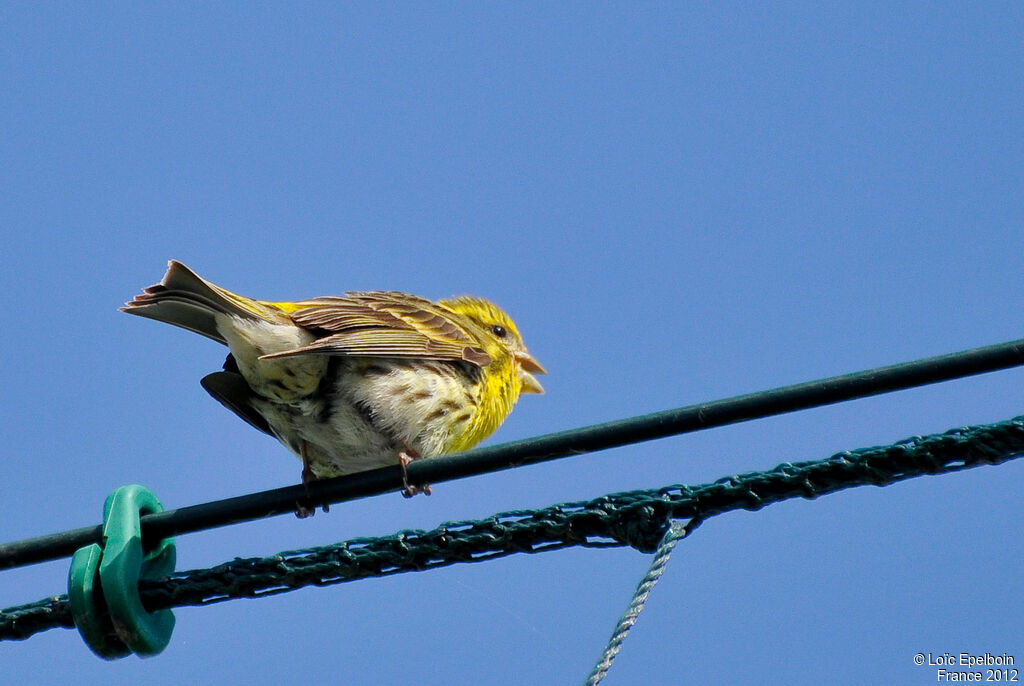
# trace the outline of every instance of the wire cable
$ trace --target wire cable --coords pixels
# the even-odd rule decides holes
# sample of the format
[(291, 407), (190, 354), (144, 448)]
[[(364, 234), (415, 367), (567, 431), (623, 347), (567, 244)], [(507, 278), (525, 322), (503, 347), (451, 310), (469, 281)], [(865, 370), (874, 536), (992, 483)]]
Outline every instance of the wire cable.
[[(1023, 416), (997, 423), (959, 428), (935, 435), (911, 437), (890, 445), (841, 452), (821, 461), (783, 463), (771, 470), (734, 475), (701, 485), (676, 485), (655, 489), (605, 495), (590, 501), (558, 504), (546, 508), (499, 513), (485, 519), (444, 523), (430, 531), (408, 530), (382, 537), (360, 538), (302, 550), (285, 551), (265, 558), (236, 558), (211, 568), (175, 572), (165, 578), (139, 581), (139, 591), (145, 608), (150, 611), (181, 606), (201, 606), (239, 598), (257, 598), (314, 586), (327, 586), (362, 579), (485, 561), (516, 554), (549, 552), (570, 547), (603, 548), (629, 546), (646, 553), (655, 552), (672, 520), (702, 521), (723, 513), (738, 510), (756, 511), (771, 504), (794, 498), (813, 499), (848, 488), (869, 485), (884, 486), (920, 476), (952, 473), (984, 465), (996, 465), (1024, 456), (1024, 420)], [(0, 611), (0, 640), (19, 640), (55, 627), (75, 627), (66, 593)]]
[[(704, 429), (711, 428), (1013, 367), (1024, 364), (1024, 339), (984, 347), (654, 413), (414, 462), (408, 468), (408, 479), (411, 484), (437, 483)], [(168, 537), (295, 511), (297, 502), (309, 507), (332, 504), (399, 490), (403, 487), (401, 468), (393, 466), (335, 478), (254, 493), (144, 516), (141, 523), (144, 543), (149, 544)], [(70, 556), (80, 547), (101, 541), (102, 531), (100, 524), (0, 545), (0, 570)]]

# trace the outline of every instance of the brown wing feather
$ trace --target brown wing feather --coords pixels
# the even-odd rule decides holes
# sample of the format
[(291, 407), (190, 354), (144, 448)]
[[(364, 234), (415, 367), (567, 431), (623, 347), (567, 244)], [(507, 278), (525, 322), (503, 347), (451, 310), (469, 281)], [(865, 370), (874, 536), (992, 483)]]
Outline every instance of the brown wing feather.
[(435, 340), (456, 343), (474, 345), (476, 341), (472, 334), (454, 320), (452, 312), (442, 306), (420, 297), (394, 291), (351, 292), (344, 297), (327, 297), (309, 301), (309, 306), (294, 312), (291, 316), (295, 323), (306, 328), (321, 329), (333, 333), (360, 327), (377, 327), (415, 330)]
[(492, 360), (479, 346), (472, 334), (454, 320), (454, 316), (448, 309), (417, 296), (389, 291), (352, 292), (343, 297), (326, 297), (308, 301), (308, 306), (293, 312), (290, 317), (298, 326), (326, 334), (314, 342), (296, 349), (265, 356), (269, 358), (308, 354), (328, 354), (354, 356), (387, 357), (439, 360), (463, 360), (478, 366), (488, 365)]

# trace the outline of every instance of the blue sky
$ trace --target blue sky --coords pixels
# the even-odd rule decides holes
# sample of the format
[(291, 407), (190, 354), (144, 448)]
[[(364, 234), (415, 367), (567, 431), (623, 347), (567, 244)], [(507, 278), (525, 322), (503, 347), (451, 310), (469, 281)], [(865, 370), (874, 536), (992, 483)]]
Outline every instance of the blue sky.
[[(377, 287), (437, 298), (468, 292), (491, 298), (513, 314), (530, 348), (549, 370), (545, 397), (525, 397), (491, 443), (1022, 337), (1021, 232), (1024, 225), (1024, 9), (1014, 3), (751, 3), (81, 4), (24, 4), (0, 8), (0, 286), (5, 295), (0, 534), (5, 541), (97, 523), (106, 493), (123, 483), (144, 483), (172, 508), (298, 482), (300, 466), (289, 453), (221, 408), (197, 383), (222, 363), (224, 350), (206, 339), (115, 311), (175, 258), (229, 289), (264, 299), (291, 299)], [(935, 669), (912, 664), (915, 652), (1007, 652), (1022, 660), (1021, 502), (1024, 462), (716, 517), (683, 543), (605, 683), (932, 683)], [(56, 630), (0, 647), (4, 674), (11, 683), (250, 683), (579, 684), (593, 664), (650, 558), (627, 550), (570, 550), (176, 611), (177, 628), (162, 656), (106, 663), (91, 654), (74, 631)], [(306, 522), (287, 516), (178, 538), (179, 569), (596, 496), (613, 491), (695, 482), (1024, 413), (1023, 371), (1011, 371), (440, 485), (431, 498), (388, 495), (339, 506)], [(0, 607), (63, 592), (67, 560), (0, 573)]]

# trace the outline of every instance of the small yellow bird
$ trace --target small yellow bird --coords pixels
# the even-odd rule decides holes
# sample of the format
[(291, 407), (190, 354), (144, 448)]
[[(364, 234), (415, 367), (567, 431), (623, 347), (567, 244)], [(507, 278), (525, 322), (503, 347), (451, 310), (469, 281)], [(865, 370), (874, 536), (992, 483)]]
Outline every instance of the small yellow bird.
[[(162, 282), (146, 289), (120, 310), (185, 328), (227, 345), (230, 351), (223, 370), (204, 377), (201, 384), (216, 399), (254, 427), (277, 438), (303, 461), (303, 482), (400, 463), (404, 468), (413, 460), (468, 449), (492, 433), (503, 422), (521, 393), (544, 393), (535, 375), (547, 372), (528, 351), (512, 319), (494, 304), (480, 298), (462, 297), (434, 302), (409, 294), (387, 291), (356, 292), (295, 302), (264, 302), (237, 295), (206, 281), (178, 261), (171, 261)], [(407, 496), (418, 491), (406, 483)]]

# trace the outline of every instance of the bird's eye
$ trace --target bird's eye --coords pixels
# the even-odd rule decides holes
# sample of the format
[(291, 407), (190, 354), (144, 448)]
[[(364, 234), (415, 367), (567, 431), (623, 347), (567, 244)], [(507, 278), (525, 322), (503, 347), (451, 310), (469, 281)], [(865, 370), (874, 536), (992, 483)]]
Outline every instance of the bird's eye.
[(500, 338), (505, 338), (507, 335), (507, 330), (500, 325), (492, 325), (491, 330), (494, 334)]

